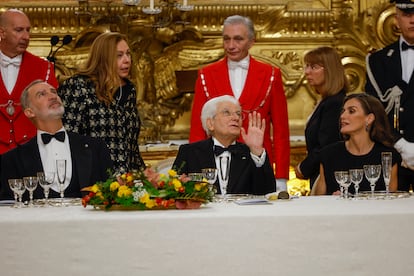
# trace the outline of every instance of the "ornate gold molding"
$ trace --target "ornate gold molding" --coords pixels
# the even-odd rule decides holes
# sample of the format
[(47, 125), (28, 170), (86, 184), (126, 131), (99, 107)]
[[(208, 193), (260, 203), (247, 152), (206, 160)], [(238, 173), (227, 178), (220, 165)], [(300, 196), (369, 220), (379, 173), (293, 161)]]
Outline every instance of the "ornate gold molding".
[[(340, 53), (353, 91), (362, 91), (365, 83), (365, 57), (368, 52), (381, 47), (397, 39), (398, 33), (394, 20), (394, 8), (386, 0), (299, 0), (295, 1), (287, 0), (232, 0), (223, 2), (218, 0), (188, 0), (195, 8), (190, 12), (185, 13), (175, 10), (161, 19), (171, 21), (160, 29), (151, 27), (159, 17), (145, 15), (141, 9), (148, 5), (148, 1), (142, 0), (140, 5), (133, 7), (125, 7), (120, 0), (111, 2), (89, 1), (86, 7), (85, 1), (0, 1), (2, 7), (16, 7), (26, 12), (31, 19), (33, 27), (30, 51), (45, 57), (50, 49), (49, 39), (53, 35), (63, 36), (69, 34), (75, 37), (73, 42), (62, 49), (57, 55), (56, 65), (60, 79), (70, 76), (85, 59), (89, 45), (99, 33), (110, 30), (114, 30), (127, 33), (134, 53), (134, 63), (139, 74), (135, 81), (138, 87), (139, 105), (144, 122), (141, 143), (166, 139), (186, 139), (188, 134), (193, 82), (197, 69), (222, 57), (221, 40), (221, 25), (224, 18), (235, 13), (248, 16), (255, 22), (258, 38), (250, 53), (257, 58), (281, 68), (288, 99), (289, 119), (291, 134), (302, 135), (306, 119), (313, 109), (317, 97), (307, 84), (302, 70), (304, 53), (310, 49), (323, 45), (335, 46)], [(182, 24), (186, 20), (191, 24)]]

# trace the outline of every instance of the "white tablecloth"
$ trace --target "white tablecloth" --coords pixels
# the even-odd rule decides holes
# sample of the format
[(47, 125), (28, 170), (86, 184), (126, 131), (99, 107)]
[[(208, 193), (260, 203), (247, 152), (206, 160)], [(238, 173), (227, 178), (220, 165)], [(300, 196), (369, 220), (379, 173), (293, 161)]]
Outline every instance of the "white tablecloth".
[(196, 210), (135, 211), (113, 211), (107, 212), (78, 206), (25, 209), (16, 209), (0, 206), (0, 275), (38, 275), (210, 275), (398, 275), (414, 275), (414, 244), (413, 240), (414, 224), (414, 199), (343, 201), (330, 196), (317, 197), (304, 197), (287, 201), (277, 201), (271, 205), (241, 206), (231, 203), (213, 203)]

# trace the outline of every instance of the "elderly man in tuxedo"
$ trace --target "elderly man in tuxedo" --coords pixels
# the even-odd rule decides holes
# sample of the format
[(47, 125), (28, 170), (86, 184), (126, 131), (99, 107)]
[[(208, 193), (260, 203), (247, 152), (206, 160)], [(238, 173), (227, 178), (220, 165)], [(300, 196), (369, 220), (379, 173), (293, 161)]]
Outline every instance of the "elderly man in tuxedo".
[[(46, 171), (56, 172), (56, 160), (61, 159), (67, 160), (67, 164), (65, 184), (65, 197), (82, 197), (81, 188), (92, 185), (96, 182), (105, 180), (108, 176), (108, 169), (112, 169), (112, 163), (109, 152), (104, 142), (98, 139), (66, 132), (61, 119), (64, 112), (63, 104), (54, 87), (43, 80), (36, 80), (27, 86), (22, 93), (20, 101), (25, 115), (30, 119), (37, 129), (37, 134), (28, 142), (13, 149), (2, 155), (1, 170), (1, 198), (12, 198), (13, 194), (8, 185), (8, 178), (22, 178), (26, 176), (36, 176), (37, 172)], [(59, 197), (59, 188), (56, 179), (51, 188), (50, 197)], [(43, 198), (43, 192), (40, 186), (34, 192), (34, 198)]]
[[(222, 33), (225, 58), (203, 68), (199, 72), (195, 87), (195, 94), (193, 103), (189, 141), (193, 142), (208, 138), (202, 127), (200, 119), (200, 111), (205, 102), (212, 98), (223, 95), (232, 95), (240, 102), (244, 115), (257, 111), (266, 121), (266, 128), (264, 136), (264, 146), (271, 163), (275, 170), (275, 174), (278, 190), (287, 190), (286, 184), (289, 177), (290, 149), (287, 104), (280, 69), (258, 61), (249, 55), (249, 50), (255, 42), (255, 34), (253, 22), (249, 18), (238, 15), (234, 15), (225, 19)], [(247, 129), (248, 125), (247, 116), (241, 125)]]
[(389, 2), (395, 2), (396, 10), (395, 19), (401, 33), (399, 39), (391, 44), (380, 50), (367, 56), (367, 82), (365, 88), (366, 92), (375, 96), (381, 100), (387, 112), (390, 124), (393, 128), (393, 132), (395, 141), (394, 147), (400, 152), (402, 159), (401, 167), (398, 170), (398, 189), (408, 191), (414, 184), (414, 125), (412, 121), (414, 117), (414, 26), (414, 0), (392, 0)]
[[(203, 107), (201, 114), (202, 125), (205, 130), (211, 137), (207, 139), (189, 144), (181, 145), (173, 166), (176, 169), (181, 173), (201, 172), (202, 168), (218, 168), (218, 175), (216, 185), (217, 191), (220, 192), (226, 189), (226, 193), (233, 194), (254, 194), (261, 195), (275, 191), (275, 181), (274, 176), (263, 142), (266, 124), (265, 119), (262, 119), (260, 113), (254, 111), (248, 115), (248, 130), (242, 129), (242, 120), (243, 114), (239, 103), (233, 96), (225, 95), (208, 100)], [(245, 144), (236, 141), (241, 135)]]
[(55, 76), (54, 64), (40, 57), (34, 55), (26, 50), (29, 44), (30, 38), (31, 25), (28, 17), (22, 11), (15, 9), (10, 9), (3, 12), (0, 16), (0, 155), (17, 146), (27, 142), (36, 135), (36, 129), (24, 114), (20, 101), (20, 97), (24, 88), (33, 81), (37, 79), (41, 79), (49, 83), (56, 88), (58, 86), (58, 82)]

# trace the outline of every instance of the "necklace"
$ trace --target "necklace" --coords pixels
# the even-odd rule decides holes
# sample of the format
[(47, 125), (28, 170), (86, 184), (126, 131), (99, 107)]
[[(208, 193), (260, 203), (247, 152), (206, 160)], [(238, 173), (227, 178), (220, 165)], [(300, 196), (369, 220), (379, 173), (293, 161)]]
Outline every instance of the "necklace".
[(117, 102), (118, 105), (123, 95), (123, 93), (122, 86), (120, 86), (119, 90), (119, 94), (116, 100)]

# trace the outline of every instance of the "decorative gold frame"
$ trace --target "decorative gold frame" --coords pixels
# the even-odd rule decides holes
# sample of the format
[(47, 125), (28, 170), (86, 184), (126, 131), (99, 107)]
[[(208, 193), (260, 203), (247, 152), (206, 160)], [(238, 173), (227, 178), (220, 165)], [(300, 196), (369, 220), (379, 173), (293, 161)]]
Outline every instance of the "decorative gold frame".
[[(362, 91), (365, 83), (365, 57), (370, 51), (380, 48), (397, 39), (398, 33), (393, 17), (395, 8), (385, 0), (363, 0), (359, 1), (345, 0), (228, 0), (224, 2), (217, 0), (192, 0), (188, 1), (195, 7), (191, 12), (170, 11), (170, 22), (161, 28), (153, 28), (154, 23), (160, 18), (142, 13), (142, 7), (148, 5), (148, 1), (144, 0), (137, 6), (124, 6), (120, 0), (70, 1), (8, 1), (0, 0), (0, 4), (3, 9), (14, 7), (21, 9), (28, 14), (32, 23), (32, 35), (30, 52), (46, 57), (50, 49), (49, 39), (53, 35), (63, 36), (69, 34), (74, 37), (74, 41), (60, 50), (55, 57), (58, 76), (62, 80), (75, 72), (85, 59), (90, 45), (98, 33), (114, 30), (126, 33), (130, 40), (130, 45), (134, 53), (134, 61), (138, 74), (136, 81), (138, 88), (138, 103), (144, 124), (140, 142), (144, 143), (176, 139), (186, 139), (188, 135), (193, 83), (197, 69), (222, 57), (221, 40), (221, 25), (224, 18), (233, 14), (249, 16), (255, 23), (258, 38), (250, 53), (259, 59), (281, 68), (288, 100), (289, 120), (291, 135), (302, 135), (306, 119), (311, 112), (318, 97), (308, 86), (304, 77), (302, 57), (306, 51), (321, 45), (328, 45), (336, 47), (340, 54), (351, 84), (351, 91)], [(173, 4), (174, 0), (161, 0), (155, 2), (166, 8), (166, 2)], [(190, 24), (176, 23), (181, 20)]]

